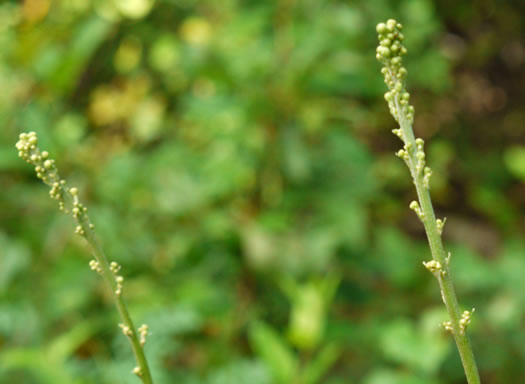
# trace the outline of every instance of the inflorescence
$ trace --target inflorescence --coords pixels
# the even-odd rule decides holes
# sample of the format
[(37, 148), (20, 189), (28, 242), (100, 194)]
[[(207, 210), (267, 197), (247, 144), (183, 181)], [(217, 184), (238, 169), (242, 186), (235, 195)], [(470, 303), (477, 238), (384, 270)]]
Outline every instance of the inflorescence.
[(409, 104), (410, 96), (408, 92), (404, 89), (404, 84), (407, 74), (406, 68), (402, 66), (402, 56), (406, 54), (407, 50), (403, 45), (404, 36), (401, 32), (403, 26), (390, 18), (386, 23), (379, 23), (376, 28), (378, 34), (379, 44), (376, 51), (376, 57), (384, 66), (381, 71), (389, 90), (385, 95), (385, 99), (387, 100), (391, 113), (398, 122), (400, 122), (400, 117), (398, 111), (400, 107), (410, 124), (413, 120), (414, 112), (414, 107)]
[[(461, 317), (459, 321), (460, 333), (462, 335), (464, 335), (469, 324), (470, 324), (472, 315), (475, 311), (475, 307), (471, 311), (465, 310), (461, 315)], [(453, 325), (450, 321), (446, 321), (442, 323), (443, 328), (447, 331), (451, 333), (454, 333)]]
[[(409, 104), (410, 96), (405, 87), (407, 72), (406, 68), (402, 66), (402, 56), (408, 52), (403, 45), (404, 37), (402, 30), (403, 26), (391, 18), (385, 23), (379, 23), (376, 28), (378, 34), (379, 44), (376, 51), (376, 59), (383, 64), (382, 73), (389, 90), (384, 94), (393, 117), (399, 123), (399, 127), (391, 131), (402, 140), (404, 144), (403, 148), (397, 151), (396, 155), (406, 163), (411, 173), (415, 186), (421, 185), (427, 191), (430, 187), (430, 179), (432, 172), (426, 165), (423, 138), (414, 138), (411, 127), (414, 117), (414, 107)], [(445, 260), (444, 265), (435, 259), (423, 263), (424, 267), (430, 271), (436, 278), (441, 279), (445, 277), (449, 266), (450, 252)], [(413, 200), (409, 206), (416, 214), (426, 227), (428, 218), (418, 202)], [(459, 322), (460, 331), (463, 335), (467, 326), (470, 322), (470, 318), (473, 311), (464, 311)], [(435, 219), (435, 229), (438, 235), (442, 235), (446, 219)], [(444, 328), (452, 332), (452, 322), (444, 322)]]
[(51, 187), (51, 189), (49, 193), (51, 198), (58, 201), (60, 210), (65, 211), (65, 204), (64, 199), (65, 195), (68, 191), (65, 180), (60, 179), (55, 164), (55, 160), (49, 159), (49, 155), (47, 151), (43, 151), (41, 152), (37, 146), (38, 142), (37, 134), (33, 132), (19, 134), (19, 140), (16, 144), (16, 148), (18, 149), (18, 155), (28, 163), (34, 165), (37, 177), (41, 179), (45, 183)]
[[(415, 185), (418, 178), (425, 189), (430, 189), (430, 179), (432, 172), (426, 164), (426, 157), (424, 149), (424, 140), (420, 138), (414, 138), (413, 134), (409, 128), (413, 123), (414, 115), (414, 107), (409, 104), (410, 96), (405, 87), (407, 72), (406, 68), (402, 66), (402, 56), (408, 52), (403, 45), (404, 37), (402, 30), (403, 26), (391, 18), (385, 23), (379, 23), (376, 28), (378, 35), (379, 45), (376, 51), (376, 57), (383, 65), (382, 72), (385, 82), (389, 89), (385, 94), (385, 98), (388, 103), (390, 112), (400, 127), (391, 131), (402, 140), (404, 144), (403, 148), (397, 151), (396, 155), (404, 161), (410, 170)], [(425, 215), (417, 201), (410, 202), (410, 208), (414, 210), (420, 220), (425, 224)], [(437, 231), (441, 235), (446, 220), (437, 219), (436, 224)]]
[[(38, 149), (38, 140), (36, 132), (20, 133), (19, 140), (16, 144), (18, 151), (18, 155), (27, 162), (35, 167), (36, 174), (43, 182), (51, 187), (49, 194), (51, 198), (58, 201), (59, 209), (64, 212), (71, 215), (77, 222), (75, 233), (84, 237), (89, 241), (88, 236), (92, 234), (94, 227), (87, 214), (88, 210), (79, 200), (78, 193), (78, 189), (74, 187), (69, 188), (65, 180), (60, 178), (57, 168), (55, 164), (55, 160), (49, 158), (49, 152)], [(124, 278), (118, 274), (120, 267), (115, 261), (110, 264), (110, 270), (116, 287), (114, 293), (119, 297), (122, 293), (122, 286)], [(91, 260), (89, 264), (91, 269), (102, 275), (103, 271), (99, 261), (95, 260)]]
[[(59, 209), (67, 214), (71, 214), (77, 224), (74, 232), (82, 236), (95, 248), (96, 248), (93, 230), (95, 226), (91, 223), (87, 213), (87, 209), (79, 200), (78, 193), (78, 189), (74, 187), (68, 187), (66, 181), (60, 177), (54, 160), (49, 158), (49, 152), (38, 149), (38, 139), (35, 132), (29, 132), (20, 134), (16, 147), (18, 151), (18, 155), (28, 163), (35, 167), (36, 175), (46, 184), (51, 188), (49, 193), (51, 198), (58, 201)], [(110, 284), (114, 289), (114, 294), (119, 301), (122, 293), (124, 278), (118, 274), (121, 268), (119, 264), (115, 262), (108, 263), (105, 257), (96, 257), (88, 263), (90, 268), (105, 278), (110, 280)], [(140, 337), (140, 347), (144, 346), (148, 332), (148, 326), (144, 324), (136, 330)], [(136, 334), (128, 324), (119, 324), (125, 336), (132, 338), (136, 338)], [(143, 368), (137, 366), (132, 370), (137, 376), (143, 377)]]
[(58, 201), (59, 209), (67, 214), (71, 213), (72, 217), (77, 221), (77, 226), (75, 232), (80, 235), (85, 235), (87, 228), (94, 229), (94, 225), (89, 220), (87, 213), (87, 208), (79, 201), (78, 194), (78, 189), (74, 187), (69, 188), (65, 180), (60, 178), (57, 168), (55, 164), (55, 160), (49, 158), (49, 152), (40, 150), (37, 145), (39, 141), (35, 132), (20, 133), (19, 140), (16, 144), (18, 151), (18, 155), (28, 163), (35, 167), (36, 175), (46, 184), (51, 188), (49, 192), (51, 198)]

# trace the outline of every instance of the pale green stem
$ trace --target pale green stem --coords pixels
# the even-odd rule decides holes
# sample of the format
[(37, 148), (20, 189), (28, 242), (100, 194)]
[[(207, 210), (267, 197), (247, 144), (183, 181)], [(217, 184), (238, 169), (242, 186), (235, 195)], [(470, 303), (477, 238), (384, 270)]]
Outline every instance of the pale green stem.
[(417, 192), (419, 203), (423, 214), (421, 218), (423, 223), (431, 250), (432, 258), (441, 264), (444, 274), (437, 274), (441, 290), (443, 300), (446, 306), (450, 319), (453, 330), (452, 332), (462, 361), (468, 384), (480, 384), (480, 379), (472, 348), (467, 333), (460, 325), (461, 313), (452, 281), (448, 260), (442, 242), (441, 236), (437, 229), (434, 211), (429, 191), (425, 186), (423, 180), (423, 172), (418, 172), (416, 169), (417, 160), (416, 156), (417, 148), (413, 131), (412, 126), (405, 115), (400, 105), (399, 95), (395, 93), (394, 100), (402, 135), (402, 139), (407, 147), (408, 159), (408, 164)]
[(117, 295), (117, 284), (114, 276), (110, 269), (109, 263), (93, 231), (86, 220), (78, 223), (83, 229), (85, 233), (83, 236), (90, 245), (93, 255), (100, 268), (102, 276), (110, 288), (119, 314), (122, 322), (129, 330), (129, 334), (125, 335), (129, 338), (137, 364), (140, 369), (140, 375), (138, 375), (144, 384), (152, 384), (153, 382), (147, 361), (135, 327), (126, 306), (121, 293)]
[(16, 146), (19, 152), (19, 156), (34, 166), (38, 177), (45, 183), (51, 187), (50, 195), (53, 199), (58, 200), (60, 209), (67, 213), (71, 213), (78, 225), (76, 232), (84, 237), (90, 246), (95, 259), (94, 265), (89, 265), (102, 275), (112, 294), (122, 322), (121, 327), (125, 336), (129, 338), (137, 364), (133, 371), (145, 384), (152, 384), (151, 374), (144, 353), (143, 346), (147, 329), (145, 325), (139, 329), (141, 333), (141, 341), (139, 338), (122, 296), (122, 277), (115, 275), (120, 267), (115, 263), (112, 269), (93, 230), (94, 226), (91, 223), (87, 214), (87, 209), (78, 200), (78, 192), (76, 188), (67, 188), (65, 180), (61, 180), (53, 160), (48, 159), (48, 152), (41, 152), (37, 146), (38, 140), (35, 132), (21, 134)]

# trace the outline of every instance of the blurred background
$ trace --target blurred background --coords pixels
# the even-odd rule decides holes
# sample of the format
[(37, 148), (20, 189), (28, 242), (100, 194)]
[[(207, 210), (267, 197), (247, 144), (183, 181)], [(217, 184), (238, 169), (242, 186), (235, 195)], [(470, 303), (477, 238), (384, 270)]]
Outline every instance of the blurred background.
[(128, 342), (118, 329), (116, 312), (101, 279), (87, 267), (90, 257), (84, 240), (73, 234), (73, 219), (61, 214), (30, 166), (18, 158), (14, 145), (20, 132), (34, 130), (71, 185), (78, 186), (110, 259), (122, 264), (127, 302), (137, 325), (146, 322), (152, 331), (145, 348), (157, 383), (197, 384), (465, 384), (457, 350), (438, 325), (447, 319), (435, 279), (421, 265), (430, 258), (422, 226), (407, 204), (416, 196), (405, 164), (393, 155), (401, 143), (389, 132), (396, 127), (383, 98), (385, 87), (375, 55), (377, 23), (393, 17), (405, 25), (408, 83), (416, 110), (415, 132), (426, 140), (433, 198), (438, 217), (448, 217), (444, 236), (462, 309), (477, 308), (469, 331), (484, 384), (525, 382), (524, 284), (525, 268), (525, 26), (525, 5), (522, 1), (338, 0), (29, 0), (0, 2), (0, 382), (18, 384), (139, 383), (130, 372), (134, 365)]

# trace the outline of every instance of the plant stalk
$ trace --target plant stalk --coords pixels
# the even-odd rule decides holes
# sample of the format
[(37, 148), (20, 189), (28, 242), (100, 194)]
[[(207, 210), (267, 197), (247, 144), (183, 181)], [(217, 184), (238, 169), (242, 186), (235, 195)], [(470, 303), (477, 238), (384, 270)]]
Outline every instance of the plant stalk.
[(95, 259), (98, 263), (102, 276), (112, 293), (122, 323), (130, 330), (126, 335), (129, 339), (137, 364), (140, 369), (140, 374), (137, 376), (142, 380), (143, 384), (152, 384), (153, 382), (147, 361), (135, 327), (121, 293), (120, 295), (116, 293), (118, 288), (113, 274), (110, 268), (108, 260), (102, 248), (93, 231), (87, 222), (83, 221), (79, 223), (85, 232), (83, 236), (89, 244)]
[(461, 358), (468, 384), (480, 384), (480, 379), (472, 348), (467, 333), (460, 325), (461, 313), (452, 281), (448, 258), (444, 249), (441, 237), (436, 225), (436, 219), (430, 194), (428, 188), (424, 185), (422, 172), (417, 172), (416, 143), (411, 123), (408, 121), (404, 112), (400, 105), (399, 95), (394, 95), (394, 101), (399, 118), (399, 123), (402, 135), (402, 139), (408, 146), (408, 164), (416, 189), (421, 210), (423, 214), (421, 217), (430, 247), (433, 260), (439, 262), (444, 273), (438, 274), (438, 279), (442, 293), (442, 297), (448, 312), (453, 330), (452, 332)]
[(441, 235), (446, 220), (436, 219), (429, 191), (430, 183), (431, 169), (425, 166), (424, 140), (415, 138), (412, 126), (415, 111), (413, 106), (409, 104), (410, 95), (405, 88), (405, 83), (407, 76), (407, 70), (402, 65), (402, 57), (408, 52), (403, 43), (405, 37), (402, 32), (403, 26), (394, 19), (390, 19), (385, 23), (380, 23), (375, 27), (378, 34), (379, 44), (376, 50), (376, 59), (384, 65), (381, 71), (389, 91), (384, 94), (392, 115), (399, 125), (399, 129), (392, 130), (404, 143), (404, 148), (400, 150), (395, 154), (405, 161), (410, 171), (416, 189), (419, 202), (413, 201), (410, 205), (424, 225), (433, 260), (423, 263), (426, 268), (436, 277), (439, 283), (442, 297), (448, 312), (450, 320), (443, 323), (444, 328), (453, 334), (463, 365), (468, 384), (480, 384), (480, 379), (470, 342), (465, 330), (470, 322), (473, 310), (461, 312), (452, 282), (449, 263), (451, 254), (446, 255), (442, 242)]
[(50, 187), (50, 197), (58, 201), (60, 210), (71, 215), (77, 221), (76, 233), (84, 237), (90, 246), (95, 260), (90, 261), (90, 267), (102, 276), (111, 291), (122, 322), (120, 326), (124, 334), (130, 341), (137, 365), (132, 372), (138, 376), (144, 384), (152, 384), (152, 379), (143, 348), (148, 330), (145, 324), (138, 329), (140, 333), (140, 339), (128, 311), (122, 295), (122, 285), (124, 277), (117, 275), (120, 267), (116, 262), (109, 263), (98, 240), (95, 235), (94, 226), (90, 221), (86, 208), (78, 201), (78, 188), (69, 188), (65, 180), (61, 179), (54, 160), (50, 159), (48, 151), (42, 151), (37, 147), (38, 139), (35, 132), (21, 133), (20, 138), (16, 145), (20, 157), (34, 166), (38, 178)]

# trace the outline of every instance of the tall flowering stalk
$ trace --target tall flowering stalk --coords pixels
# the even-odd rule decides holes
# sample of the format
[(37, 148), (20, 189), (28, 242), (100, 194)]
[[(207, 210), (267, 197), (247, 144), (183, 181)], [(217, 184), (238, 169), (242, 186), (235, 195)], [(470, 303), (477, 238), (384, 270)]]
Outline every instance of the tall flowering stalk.
[(89, 262), (90, 268), (100, 274), (113, 294), (116, 306), (121, 319), (120, 327), (124, 335), (128, 337), (136, 360), (137, 366), (131, 371), (141, 379), (144, 384), (152, 384), (152, 379), (144, 352), (144, 346), (148, 332), (148, 327), (144, 324), (136, 330), (122, 296), (124, 277), (118, 274), (121, 266), (114, 262), (110, 263), (105, 255), (101, 246), (95, 235), (94, 227), (87, 214), (87, 209), (79, 200), (77, 188), (67, 186), (66, 181), (60, 177), (54, 160), (50, 159), (47, 151), (40, 151), (37, 145), (38, 139), (35, 132), (21, 133), (17, 143), (18, 155), (27, 162), (35, 167), (37, 177), (51, 188), (49, 192), (51, 198), (57, 200), (61, 211), (67, 214), (71, 214), (77, 224), (75, 232), (84, 238), (90, 246), (94, 259)]
[(383, 65), (381, 72), (389, 89), (384, 95), (392, 115), (400, 127), (393, 130), (394, 134), (400, 138), (405, 145), (395, 154), (405, 162), (409, 169), (417, 192), (418, 201), (412, 201), (409, 206), (416, 214), (424, 226), (433, 259), (422, 264), (434, 275), (440, 286), (442, 298), (446, 306), (450, 319), (443, 323), (444, 328), (453, 335), (462, 361), (466, 377), (469, 384), (481, 384), (474, 356), (466, 330), (474, 310), (461, 312), (453, 285), (449, 267), (450, 253), (446, 254), (441, 237), (445, 220), (436, 219), (429, 191), (429, 183), (432, 172), (425, 162), (424, 141), (420, 138), (415, 138), (412, 127), (414, 116), (414, 107), (409, 104), (410, 96), (404, 87), (408, 71), (402, 65), (402, 56), (408, 52), (403, 45), (402, 25), (391, 19), (384, 23), (378, 24), (376, 29), (378, 34), (379, 44), (376, 57)]

